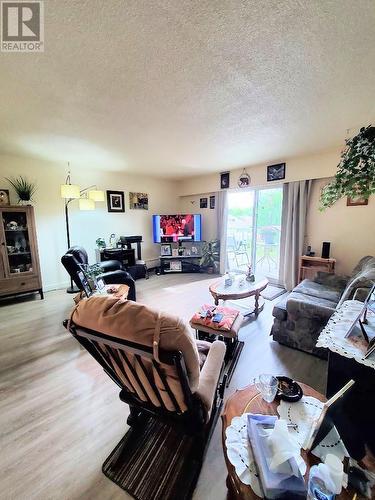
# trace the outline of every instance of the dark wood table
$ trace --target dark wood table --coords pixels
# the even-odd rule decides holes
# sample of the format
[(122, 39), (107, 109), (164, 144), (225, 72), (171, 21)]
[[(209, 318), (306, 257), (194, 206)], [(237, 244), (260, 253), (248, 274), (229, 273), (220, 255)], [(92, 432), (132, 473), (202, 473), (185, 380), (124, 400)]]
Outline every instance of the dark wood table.
[[(223, 447), (228, 474), (226, 483), (228, 490), (228, 498), (239, 500), (258, 500), (259, 498), (253, 491), (251, 487), (241, 482), (236, 473), (234, 467), (229, 461), (226, 453), (225, 440), (225, 433), (226, 429), (230, 424), (233, 417), (241, 415), (246, 412), (270, 415), (277, 415), (277, 410), (278, 402), (268, 403), (264, 401), (254, 385), (250, 385), (245, 388), (237, 391), (227, 400), (224, 411), (222, 415), (222, 439)], [(323, 402), (327, 399), (321, 394), (303, 383), (299, 383), (303, 390), (305, 396), (311, 396)], [(318, 458), (302, 450), (302, 455), (307, 465), (305, 480), (307, 480), (310, 467), (319, 462)], [(352, 491), (343, 490), (341, 494), (336, 496), (336, 499), (345, 500), (352, 500), (354, 492)], [(357, 499), (362, 498), (358, 495)]]

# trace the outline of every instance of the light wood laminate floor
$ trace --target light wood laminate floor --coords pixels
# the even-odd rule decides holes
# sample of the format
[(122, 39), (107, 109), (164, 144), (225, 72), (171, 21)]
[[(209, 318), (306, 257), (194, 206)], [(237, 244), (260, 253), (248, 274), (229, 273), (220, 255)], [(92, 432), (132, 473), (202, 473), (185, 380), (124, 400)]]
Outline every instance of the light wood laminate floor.
[[(105, 477), (101, 471), (101, 464), (126, 431), (127, 406), (118, 399), (118, 389), (97, 364), (62, 327), (62, 320), (67, 317), (72, 306), (72, 297), (62, 290), (46, 293), (44, 302), (37, 298), (3, 302), (0, 306), (0, 447), (1, 452), (0, 499), (124, 499), (130, 497)], [(236, 390), (249, 384), (257, 374), (263, 372), (288, 375), (310, 385), (320, 391), (325, 391), (326, 363), (309, 355), (281, 346), (271, 340), (269, 333), (272, 322), (272, 302), (266, 301), (266, 307), (257, 320), (247, 322), (239, 333), (245, 345), (226, 397)], [(187, 321), (198, 306), (205, 302), (213, 303), (207, 288), (214, 278), (208, 275), (183, 274), (178, 275), (153, 276), (148, 280), (137, 280), (137, 301), (183, 316)], [(221, 422), (219, 421), (214, 433), (193, 499), (207, 499), (224, 500), (226, 496), (226, 473), (221, 444)]]

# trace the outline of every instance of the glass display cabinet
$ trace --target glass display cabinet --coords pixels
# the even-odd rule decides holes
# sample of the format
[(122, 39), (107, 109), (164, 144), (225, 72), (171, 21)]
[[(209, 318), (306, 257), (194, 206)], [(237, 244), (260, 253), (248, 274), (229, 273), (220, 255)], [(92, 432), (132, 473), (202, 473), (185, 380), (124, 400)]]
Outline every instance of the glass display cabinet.
[(37, 241), (35, 227), (34, 212), (32, 206), (2, 206), (0, 209), (1, 218), (0, 231), (0, 297), (20, 294), (28, 292), (39, 292), (42, 299), (43, 294), (38, 253)]

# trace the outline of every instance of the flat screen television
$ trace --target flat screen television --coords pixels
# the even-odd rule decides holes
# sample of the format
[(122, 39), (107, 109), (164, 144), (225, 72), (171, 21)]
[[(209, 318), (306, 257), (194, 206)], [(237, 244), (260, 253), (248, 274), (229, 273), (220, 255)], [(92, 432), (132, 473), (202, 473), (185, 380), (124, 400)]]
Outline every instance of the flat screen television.
[(153, 215), (153, 239), (155, 243), (169, 243), (181, 241), (201, 241), (202, 237), (201, 230), (201, 214), (175, 214), (173, 215)]

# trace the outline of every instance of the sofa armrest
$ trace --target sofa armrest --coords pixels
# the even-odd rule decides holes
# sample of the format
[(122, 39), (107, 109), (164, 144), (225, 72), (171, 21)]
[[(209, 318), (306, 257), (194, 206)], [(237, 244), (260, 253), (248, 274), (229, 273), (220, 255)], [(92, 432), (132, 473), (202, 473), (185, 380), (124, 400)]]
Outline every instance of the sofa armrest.
[(101, 262), (97, 264), (102, 270), (103, 272), (107, 272), (119, 270), (123, 270), (123, 267), (121, 262), (117, 260), (109, 260), (105, 261), (101, 261)]
[[(328, 320), (334, 312), (335, 308), (333, 304), (331, 305), (329, 302), (315, 297), (308, 297), (304, 296), (304, 297), (300, 299), (294, 298), (289, 298), (287, 301), (286, 307), (288, 315), (295, 320), (300, 318), (307, 319), (321, 320), (323, 322)], [(324, 303), (328, 302), (328, 304)]]
[(226, 349), (225, 344), (221, 341), (214, 341), (211, 346), (207, 356), (207, 358), (200, 373), (199, 384), (196, 394), (201, 400), (207, 412), (207, 420), (209, 419), (219, 379), (223, 366)]
[(344, 290), (350, 278), (348, 276), (340, 275), (336, 275), (333, 273), (329, 273), (322, 271), (318, 271), (313, 281), (327, 287), (336, 289), (340, 290)]

